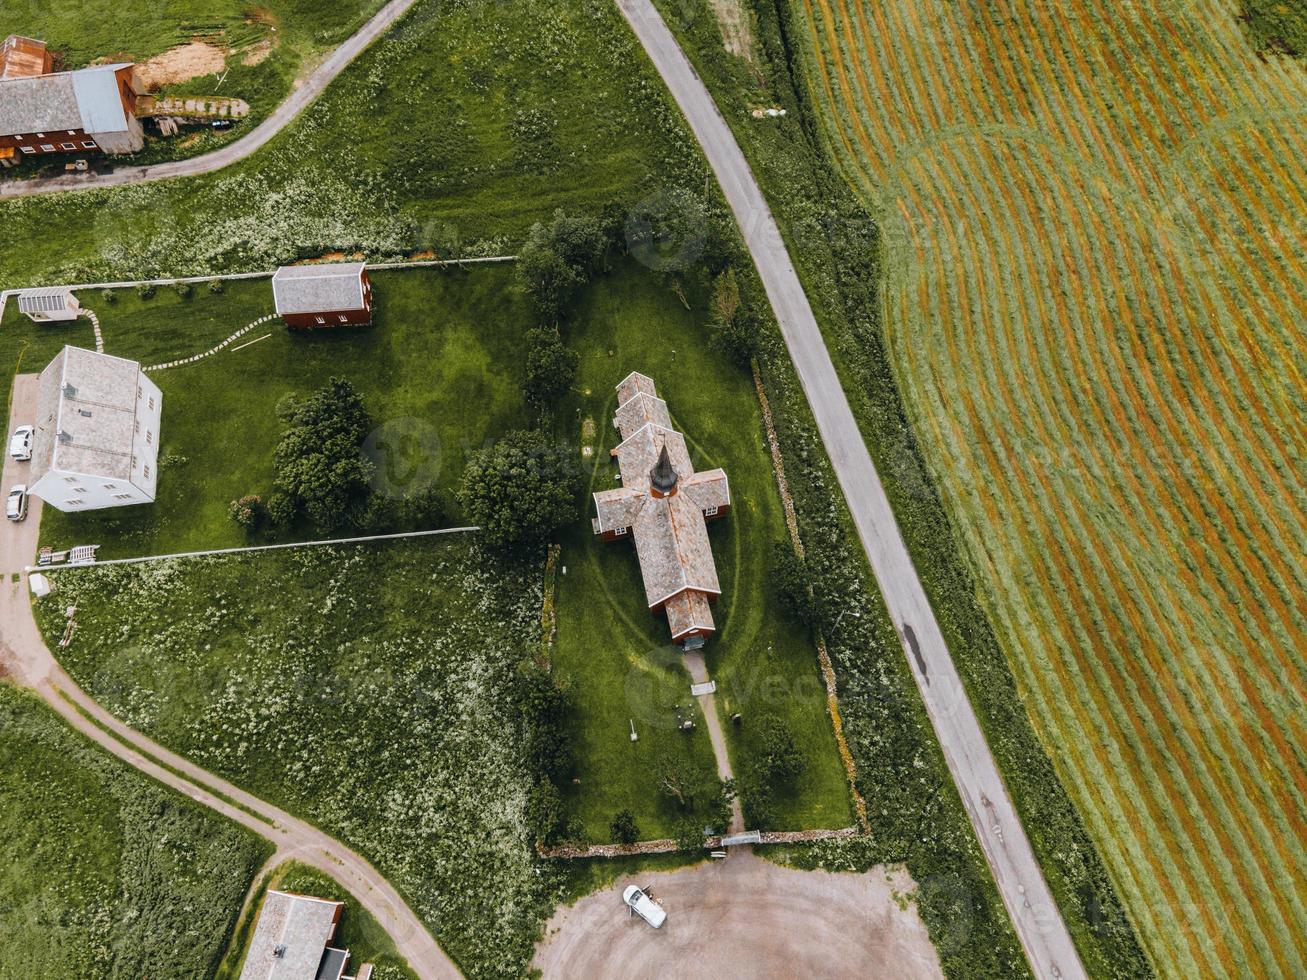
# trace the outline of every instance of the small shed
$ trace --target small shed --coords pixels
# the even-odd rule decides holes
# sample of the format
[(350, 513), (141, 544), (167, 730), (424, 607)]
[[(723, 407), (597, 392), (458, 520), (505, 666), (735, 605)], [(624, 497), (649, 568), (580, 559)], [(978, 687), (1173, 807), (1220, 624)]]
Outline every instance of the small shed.
[(369, 325), (372, 321), (372, 288), (364, 263), (332, 263), (280, 267), (272, 278), (276, 312), (291, 329), (322, 329), (332, 327)]
[(35, 322), (69, 321), (74, 320), (80, 315), (80, 304), (73, 292), (65, 287), (48, 287), (22, 291), (18, 295), (19, 311)]

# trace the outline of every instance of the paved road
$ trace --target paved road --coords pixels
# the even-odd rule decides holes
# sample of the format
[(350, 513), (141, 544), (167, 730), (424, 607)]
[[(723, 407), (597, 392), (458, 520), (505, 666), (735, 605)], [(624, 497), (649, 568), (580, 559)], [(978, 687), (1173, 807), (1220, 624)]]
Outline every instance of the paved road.
[[(772, 977), (928, 980), (943, 977), (938, 955), (914, 905), (899, 907), (893, 894), (910, 892), (914, 885), (905, 871), (874, 868), (865, 874), (802, 872), (777, 866), (744, 848), (734, 848), (728, 858), (670, 872), (626, 877), (554, 913), (532, 963), (547, 980), (602, 977), (626, 980), (749, 980)], [(650, 887), (669, 915), (658, 931), (626, 913), (620, 895), (627, 884)]]
[[(0, 538), (0, 669), (19, 683), (36, 691), (71, 727), (147, 775), (256, 832), (273, 843), (281, 857), (301, 860), (336, 878), (381, 923), (411, 966), (423, 978), (456, 978), (462, 975), (394, 888), (367, 861), (315, 827), (209, 773), (131, 729), (103, 709), (72, 681), (46, 646), (34, 620), (25, 576), (12, 577), (35, 559), (41, 502), (33, 497), (27, 519), (19, 524), (4, 523)], [(21, 375), (15, 381), (9, 430), (35, 417), (37, 376)], [(16, 463), (5, 455), (2, 482), (5, 493), (13, 483), (25, 482), (29, 463)], [(56, 591), (47, 601), (58, 602)]]
[(247, 157), (267, 143), (323, 92), (345, 67), (412, 6), (415, 0), (392, 0), (357, 32), (335, 50), (295, 88), (291, 95), (247, 135), (211, 153), (184, 160), (145, 166), (122, 166), (107, 175), (83, 174), (41, 179), (0, 181), (0, 200), (72, 190), (113, 187), (168, 178), (204, 174), (220, 169)]
[(965, 692), (844, 393), (812, 311), (769, 208), (734, 137), (707, 90), (649, 0), (616, 0), (687, 118), (720, 183), (742, 230), (766, 289), (873, 570), (905, 646), (905, 652), (953, 776), (1033, 970), (1039, 978), (1082, 977), (1086, 975), (1060, 913), (1053, 900)]

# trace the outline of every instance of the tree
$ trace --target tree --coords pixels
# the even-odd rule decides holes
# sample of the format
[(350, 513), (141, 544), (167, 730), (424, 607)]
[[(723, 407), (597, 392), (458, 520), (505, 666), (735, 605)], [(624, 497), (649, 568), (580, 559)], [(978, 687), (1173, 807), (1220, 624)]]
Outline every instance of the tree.
[(775, 716), (763, 719), (757, 735), (758, 761), (767, 782), (771, 784), (791, 784), (806, 770), (806, 763), (791, 729)]
[(702, 824), (693, 817), (685, 817), (678, 821), (675, 827), (675, 838), (678, 850), (689, 853), (704, 850), (705, 838)]
[(613, 841), (620, 844), (634, 844), (639, 838), (638, 826), (633, 815), (629, 809), (624, 809), (616, 814), (610, 824), (610, 830)]
[(761, 326), (757, 314), (743, 302), (734, 267), (729, 265), (714, 281), (710, 307), (712, 333), (711, 343), (742, 367), (747, 367), (757, 351)]
[(537, 222), (530, 230), (526, 241), (520, 250), (516, 267), (517, 275), (543, 322), (555, 322), (570, 305), (580, 287), (587, 283), (597, 270), (607, 247), (607, 239), (602, 218), (591, 215), (568, 215), (559, 208), (548, 224)]
[(482, 527), (488, 540), (495, 545), (540, 543), (564, 524), (577, 518), (582, 476), (566, 449), (549, 445), (538, 432), (518, 431), (509, 434), (492, 447), (472, 454), (464, 473), (458, 499), (469, 519)]
[(274, 455), (276, 485), (293, 503), (293, 512), (304, 514), (319, 530), (329, 531), (341, 525), (353, 506), (366, 496), (374, 465), (362, 455), (361, 446), (374, 424), (349, 380), (332, 377), (327, 385), (303, 400), (284, 401), (277, 406), (288, 424)]
[(565, 345), (556, 329), (539, 328), (529, 331), (527, 336), (528, 346), (524, 390), (527, 403), (540, 409), (553, 403), (567, 393), (575, 379), (579, 362), (579, 354)]

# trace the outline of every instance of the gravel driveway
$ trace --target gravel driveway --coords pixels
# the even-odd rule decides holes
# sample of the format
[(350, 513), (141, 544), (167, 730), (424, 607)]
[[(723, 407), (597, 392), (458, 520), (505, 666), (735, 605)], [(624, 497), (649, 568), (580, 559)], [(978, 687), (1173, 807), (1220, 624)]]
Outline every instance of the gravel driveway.
[[(730, 858), (674, 871), (627, 877), (558, 911), (550, 921), (532, 964), (547, 978), (620, 977), (624, 980), (673, 977), (686, 978), (838, 977), (889, 980), (943, 977), (937, 954), (913, 905), (901, 910), (893, 895), (910, 891), (914, 885), (905, 871), (876, 868), (865, 874), (802, 872), (777, 866), (745, 849), (733, 849)], [(659, 931), (628, 915), (620, 895), (627, 884), (647, 885), (669, 914)]]

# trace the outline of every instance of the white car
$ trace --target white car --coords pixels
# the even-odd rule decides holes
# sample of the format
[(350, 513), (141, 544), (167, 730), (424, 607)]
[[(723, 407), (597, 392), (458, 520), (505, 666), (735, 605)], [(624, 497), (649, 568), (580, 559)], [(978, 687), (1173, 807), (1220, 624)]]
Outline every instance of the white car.
[(12, 487), (6, 500), (6, 517), (11, 521), (21, 521), (26, 517), (27, 509), (27, 486), (20, 484)]
[(656, 929), (661, 927), (667, 917), (664, 909), (650, 898), (645, 891), (636, 886), (629, 886), (624, 890), (623, 899), (633, 915), (638, 915), (651, 926)]
[(29, 425), (17, 428), (11, 438), (9, 445), (9, 454), (13, 459), (21, 461), (31, 460), (34, 435), (34, 427)]

